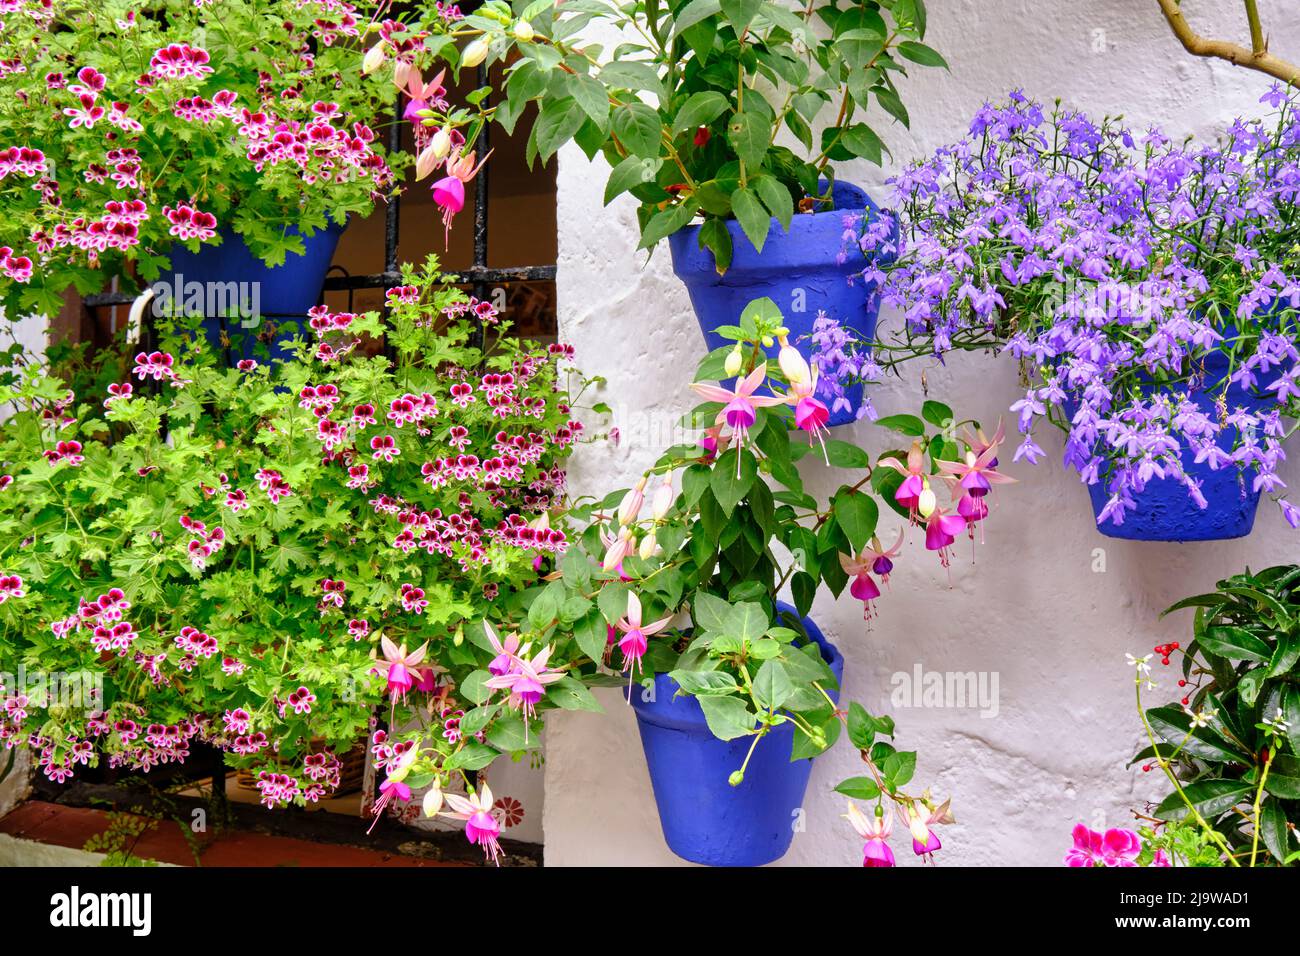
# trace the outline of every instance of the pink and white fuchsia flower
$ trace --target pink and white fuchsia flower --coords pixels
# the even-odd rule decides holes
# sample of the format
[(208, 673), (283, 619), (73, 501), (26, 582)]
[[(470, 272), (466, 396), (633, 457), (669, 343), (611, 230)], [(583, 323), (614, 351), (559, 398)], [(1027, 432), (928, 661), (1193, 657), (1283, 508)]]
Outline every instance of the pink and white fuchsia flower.
[(650, 624), (642, 624), (642, 607), (639, 599), (635, 593), (629, 591), (626, 615), (616, 622), (615, 627), (625, 635), (617, 643), (623, 655), (623, 669), (628, 672), (630, 685), (633, 673), (640, 670), (642, 658), (648, 647), (647, 638), (663, 629), (671, 620), (672, 614)]
[[(743, 447), (749, 428), (756, 422), (757, 408), (781, 405), (785, 400), (779, 397), (754, 395), (755, 390), (766, 381), (767, 367), (765, 362), (760, 364), (744, 379), (737, 378), (733, 391), (719, 385), (701, 382), (692, 383), (689, 387), (706, 400), (723, 403), (724, 407), (718, 414), (715, 424), (725, 424), (732, 429), (732, 437), (738, 449)], [(740, 460), (738, 455), (737, 470), (739, 475)]]
[(796, 427), (809, 433), (811, 439), (815, 437), (821, 445), (826, 463), (829, 467), (829, 460), (825, 445), (825, 439), (829, 434), (828, 423), (830, 414), (829, 409), (821, 400), (815, 397), (818, 383), (818, 373), (788, 341), (785, 335), (781, 335), (777, 362), (791, 387), (784, 397), (784, 401), (794, 407), (794, 416)]
[(887, 841), (892, 831), (892, 817), (888, 814), (879, 813), (871, 818), (862, 813), (854, 803), (848, 802), (848, 812), (845, 816), (858, 834), (865, 840), (862, 866), (867, 867), (882, 868), (895, 866), (895, 858), (892, 850)]
[(887, 586), (889, 576), (893, 569), (893, 559), (901, 550), (904, 540), (904, 533), (901, 528), (893, 546), (887, 549), (883, 548), (878, 537), (874, 536), (858, 556), (853, 557), (840, 553), (839, 558), (842, 569), (854, 579), (849, 589), (852, 596), (864, 602), (864, 619), (870, 619), (875, 613), (871, 602), (882, 594), (870, 574), (875, 573)]
[(505, 672), (491, 676), (483, 684), (487, 687), (508, 692), (509, 707), (522, 710), (525, 720), (525, 743), (528, 738), (528, 725), (535, 716), (535, 708), (545, 694), (546, 686), (560, 680), (565, 676), (563, 671), (551, 669), (547, 663), (554, 647), (548, 645), (530, 659), (525, 656), (530, 648), (527, 643), (516, 651), (508, 652), (496, 636), (489, 622), (483, 621), (484, 631), (499, 657), (492, 663), (500, 665), (503, 652), (507, 657)]
[[(381, 640), (381, 648), (388, 665), (385, 676), (387, 681), (386, 693), (395, 701), (399, 697), (405, 698), (406, 694), (416, 682), (418, 665), (423, 661), (427, 651), (427, 642), (414, 651), (408, 653), (404, 644), (400, 646), (396, 645), (386, 635)], [(376, 666), (372, 672), (379, 672), (380, 668)]]
[(476, 791), (472, 791), (466, 796), (448, 792), (442, 794), (446, 802), (453, 809), (449, 811), (439, 811), (442, 816), (465, 821), (465, 833), (468, 841), (482, 847), (486, 858), (498, 865), (500, 852), (499, 837), (501, 826), (493, 811), (493, 797), (487, 782), (483, 780)]

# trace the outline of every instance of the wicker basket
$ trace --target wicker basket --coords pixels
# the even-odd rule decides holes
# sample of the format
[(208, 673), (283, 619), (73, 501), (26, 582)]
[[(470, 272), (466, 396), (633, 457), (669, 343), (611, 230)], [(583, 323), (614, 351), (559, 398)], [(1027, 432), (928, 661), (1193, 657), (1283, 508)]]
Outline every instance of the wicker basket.
[[(366, 750), (363, 743), (358, 742), (351, 750), (337, 756), (341, 764), (340, 773), (340, 785), (329, 797), (339, 797), (360, 791), (362, 787), (366, 762)], [(236, 773), (236, 784), (240, 789), (248, 791), (257, 791), (256, 775), (248, 769), (239, 769)], [(323, 741), (313, 742), (313, 750), (323, 745)]]

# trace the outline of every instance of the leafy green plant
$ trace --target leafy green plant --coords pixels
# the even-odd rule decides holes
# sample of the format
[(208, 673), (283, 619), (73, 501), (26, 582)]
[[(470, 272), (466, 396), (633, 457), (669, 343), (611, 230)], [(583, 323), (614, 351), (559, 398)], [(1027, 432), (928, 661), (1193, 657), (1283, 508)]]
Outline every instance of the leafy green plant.
[(1155, 685), (1148, 679), (1150, 655), (1136, 660), (1138, 706), (1151, 744), (1133, 758), (1146, 772), (1157, 768), (1169, 778), (1172, 790), (1151, 812), (1157, 819), (1195, 824), (1226, 864), (1295, 863), (1298, 843), (1294, 828), (1300, 819), (1300, 619), (1300, 567), (1288, 565), (1233, 576), (1219, 582), (1215, 591), (1181, 600), (1164, 613), (1195, 607), (1192, 641), (1185, 647), (1177, 642), (1153, 648), (1165, 666), (1181, 654), (1180, 702), (1146, 709), (1141, 694)]
[(197, 3), (187, 0), (81, 2), (77, 0), (19, 0), (5, 5), (0, 44), (0, 300), (9, 316), (58, 313), (63, 292), (71, 286), (83, 295), (101, 291), (109, 277), (134, 274), (148, 283), (156, 278), (177, 242), (192, 249), (239, 235), (256, 255), (273, 265), (303, 248), (301, 236), (370, 211), (375, 200), (391, 194), (408, 157), (388, 154), (377, 123), (394, 109), (393, 74), (363, 74), (361, 49), (372, 29), (401, 50), (408, 66), (427, 59), (416, 31), (394, 21), (367, 23), (387, 10), (387, 3), (349, 3), (339, 0)]
[[(505, 98), (484, 111), (508, 130), (513, 130), (531, 103), (538, 107), (527, 145), (528, 158), (546, 160), (572, 140), (591, 158), (603, 154), (611, 166), (604, 201), (629, 191), (640, 203), (641, 248), (648, 248), (702, 216), (700, 243), (713, 251), (720, 272), (730, 264), (734, 250), (723, 220), (737, 219), (752, 245), (761, 251), (773, 216), (788, 230), (792, 216), (828, 197), (834, 162), (862, 158), (879, 165), (886, 148), (866, 114), (873, 106), (905, 125), (910, 121), (896, 82), (910, 65), (946, 66), (942, 56), (924, 43), (927, 16), (922, 0), (816, 0), (793, 7), (771, 0), (645, 0), (619, 4), (597, 0), (516, 2), (490, 0), (464, 19), (430, 26), (438, 37), (429, 44), (451, 64), (505, 63)], [(817, 134), (813, 131), (823, 110), (834, 110), (834, 119)]]
[[(453, 687), (491, 658), (466, 633), (536, 579), (567, 539), (547, 518), (564, 500), (564, 466), (582, 427), (572, 422), (569, 350), (514, 340), (491, 308), (445, 284), (432, 259), (389, 293), (389, 328), (377, 316), (312, 310), (309, 337), (293, 339), (293, 360), (245, 359), (235, 368), (185, 320), (160, 320), (161, 349), (135, 356), (134, 381), (114, 382), (104, 402), (83, 402), (43, 367), (30, 363), (19, 381), (0, 389), (0, 400), (15, 411), (0, 430), (0, 740), (7, 749), (28, 744), (45, 775), (60, 782), (93, 762), (142, 769), (186, 759), (194, 741), (225, 749), (230, 763), (254, 770), (266, 804), (301, 804), (328, 795), (340, 779), (337, 757), (367, 733), (374, 708), (390, 693), (390, 719), (409, 694), (411, 711), (441, 719)], [(513, 735), (490, 729), (440, 742), (472, 770), (513, 745)], [(393, 359), (366, 348), (384, 330)]]

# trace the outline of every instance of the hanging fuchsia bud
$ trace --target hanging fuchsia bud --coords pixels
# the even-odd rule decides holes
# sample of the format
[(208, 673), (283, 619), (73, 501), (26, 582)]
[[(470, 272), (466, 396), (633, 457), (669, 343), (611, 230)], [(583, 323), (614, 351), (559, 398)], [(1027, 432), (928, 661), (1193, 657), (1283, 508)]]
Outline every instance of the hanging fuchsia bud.
[(643, 475), (625, 495), (619, 507), (617, 515), (620, 525), (625, 527), (635, 522), (638, 517), (644, 501), (644, 494), (648, 479)]
[(652, 502), (652, 516), (655, 521), (660, 521), (667, 515), (673, 504), (675, 497), (672, 474), (671, 472), (664, 477), (662, 482), (656, 490)]

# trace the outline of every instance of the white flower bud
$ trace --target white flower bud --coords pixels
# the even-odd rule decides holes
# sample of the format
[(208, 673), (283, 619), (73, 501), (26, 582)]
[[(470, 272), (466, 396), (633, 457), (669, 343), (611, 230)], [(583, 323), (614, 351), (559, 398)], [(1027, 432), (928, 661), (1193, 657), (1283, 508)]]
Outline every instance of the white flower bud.
[(486, 59), (489, 49), (488, 41), (480, 36), (466, 46), (461, 57), (461, 66), (469, 68), (477, 67)]
[(362, 69), (363, 75), (368, 75), (378, 69), (386, 59), (382, 41), (369, 48), (363, 60)]
[(534, 38), (535, 32), (531, 24), (526, 20), (521, 20), (514, 25), (513, 34), (516, 40), (523, 42), (529, 42)]

